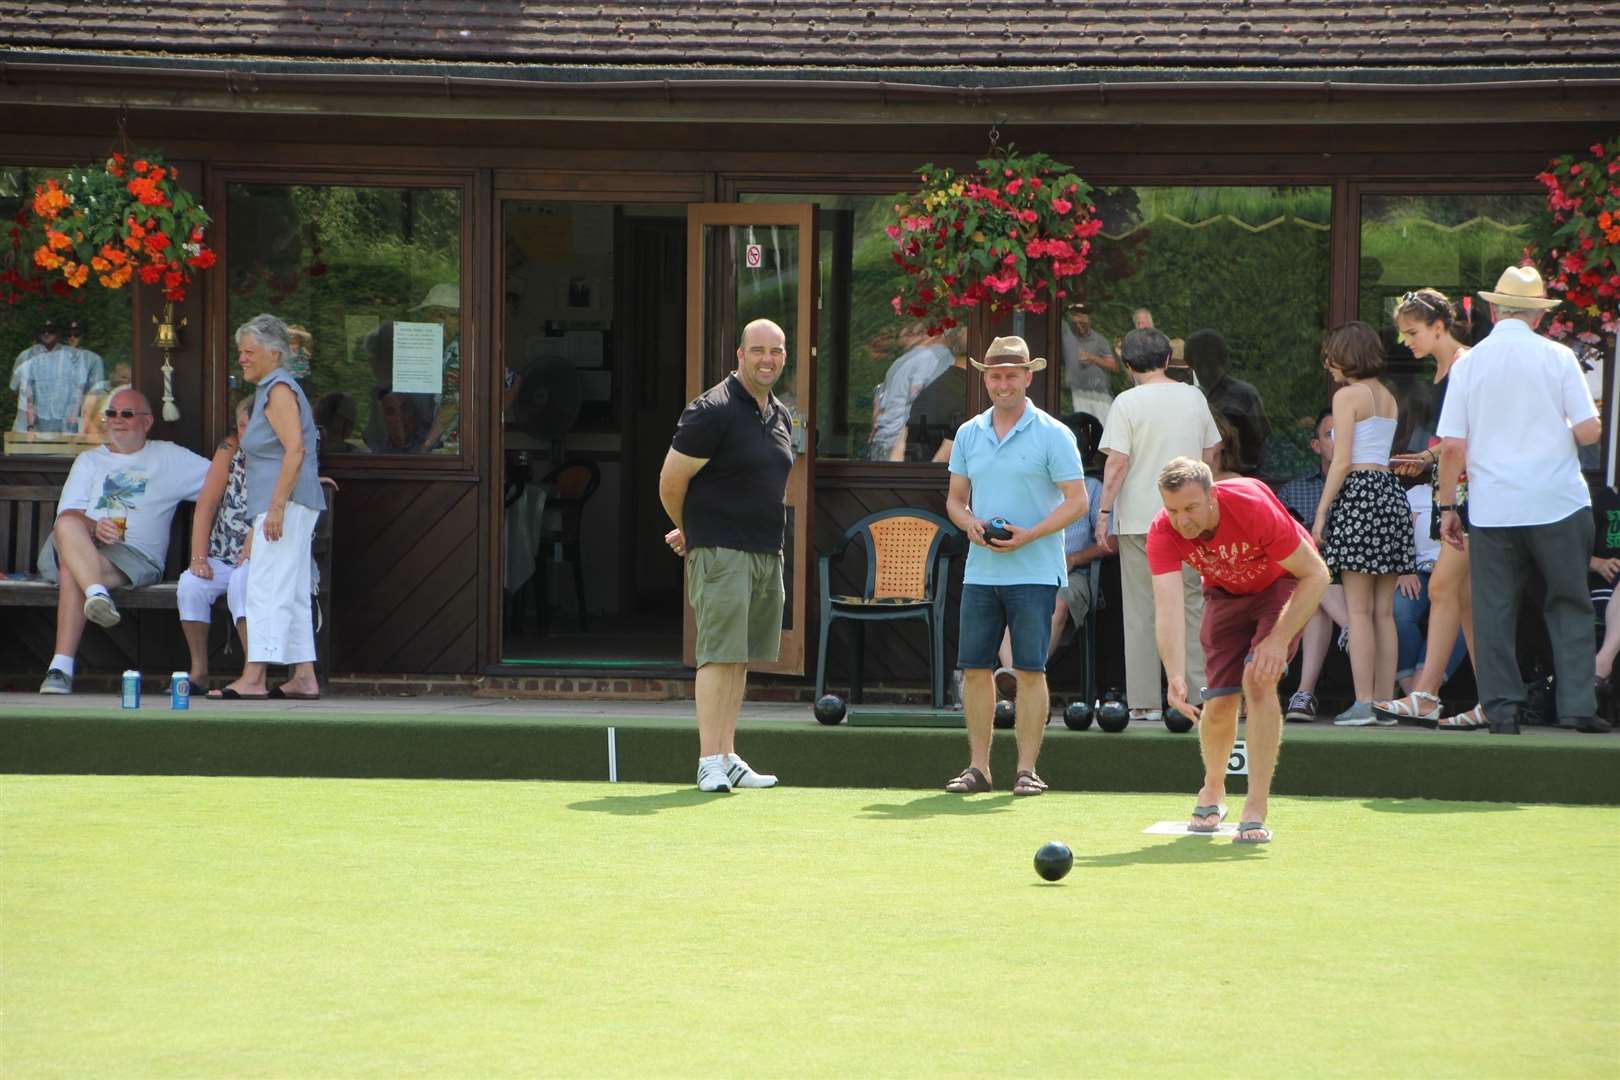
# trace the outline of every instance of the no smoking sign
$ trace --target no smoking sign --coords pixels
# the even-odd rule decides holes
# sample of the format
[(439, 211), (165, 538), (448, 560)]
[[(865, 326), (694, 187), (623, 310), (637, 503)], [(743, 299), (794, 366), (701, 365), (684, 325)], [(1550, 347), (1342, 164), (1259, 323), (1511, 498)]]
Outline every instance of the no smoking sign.
[(763, 255), (762, 244), (747, 244), (745, 250), (745, 262), (747, 267), (751, 269), (757, 269), (761, 267), (763, 262)]

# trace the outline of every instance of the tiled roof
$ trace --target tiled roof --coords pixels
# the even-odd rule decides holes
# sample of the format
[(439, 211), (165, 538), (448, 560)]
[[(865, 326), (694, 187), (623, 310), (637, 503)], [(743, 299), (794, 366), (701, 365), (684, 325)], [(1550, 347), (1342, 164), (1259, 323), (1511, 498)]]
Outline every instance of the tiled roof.
[(28, 52), (77, 53), (159, 52), (174, 55), (484, 62), (629, 68), (668, 65), (764, 68), (982, 68), (1047, 70), (1066, 67), (1268, 68), (1272, 69), (1469, 67), (1508, 68), (1620, 62), (1620, 4), (1612, 0), (1256, 0), (871, 0), (704, 0), (684, 3), (584, 0), (0, 0), (0, 43)]

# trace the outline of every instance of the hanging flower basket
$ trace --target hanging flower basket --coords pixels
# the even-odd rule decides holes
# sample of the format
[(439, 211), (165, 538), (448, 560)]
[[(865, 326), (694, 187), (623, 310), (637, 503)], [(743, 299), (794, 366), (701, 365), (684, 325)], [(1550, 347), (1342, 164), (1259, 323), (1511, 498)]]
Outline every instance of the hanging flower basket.
[(971, 309), (985, 305), (992, 312), (1020, 311), (1039, 314), (1077, 292), (1091, 253), (1091, 239), (1102, 227), (1090, 202), (1091, 188), (1064, 165), (1043, 154), (1018, 155), (1008, 154), (979, 161), (979, 172), (963, 174), (925, 164), (918, 172), (922, 182), (916, 191), (900, 196), (887, 232), (897, 245), (892, 257), (904, 273), (892, 304), (897, 314), (927, 320), (929, 334), (955, 326)]
[(161, 287), (166, 300), (182, 301), (196, 271), (215, 265), (216, 255), (203, 241), (210, 215), (177, 182), (179, 173), (156, 154), (137, 156), (115, 152), (100, 166), (68, 170), (62, 180), (50, 179), (36, 188), (33, 197), (17, 216), (12, 234), (13, 264), (0, 274), (0, 295), (11, 305), (44, 286), (57, 296), (69, 296), (93, 282), (107, 288), (121, 288), (134, 278)]
[(1547, 189), (1547, 210), (1537, 230), (1540, 240), (1530, 250), (1552, 295), (1562, 294), (1565, 304), (1555, 309), (1546, 329), (1550, 336), (1592, 346), (1620, 331), (1620, 136), (1606, 144), (1594, 143), (1585, 154), (1564, 156), (1551, 161), (1547, 169), (1536, 177)]

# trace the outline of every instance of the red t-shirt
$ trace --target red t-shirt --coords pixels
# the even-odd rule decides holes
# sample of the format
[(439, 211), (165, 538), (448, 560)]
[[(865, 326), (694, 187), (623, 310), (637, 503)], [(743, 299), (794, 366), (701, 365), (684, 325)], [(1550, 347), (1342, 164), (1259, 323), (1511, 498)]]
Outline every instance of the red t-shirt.
[(1206, 584), (1237, 595), (1258, 593), (1289, 572), (1280, 564), (1304, 543), (1312, 543), (1311, 537), (1263, 482), (1244, 478), (1216, 482), (1214, 492), (1220, 515), (1215, 535), (1209, 540), (1186, 540), (1172, 527), (1166, 511), (1161, 510), (1152, 521), (1147, 538), (1147, 561), (1152, 575), (1177, 572), (1183, 560), (1201, 574)]

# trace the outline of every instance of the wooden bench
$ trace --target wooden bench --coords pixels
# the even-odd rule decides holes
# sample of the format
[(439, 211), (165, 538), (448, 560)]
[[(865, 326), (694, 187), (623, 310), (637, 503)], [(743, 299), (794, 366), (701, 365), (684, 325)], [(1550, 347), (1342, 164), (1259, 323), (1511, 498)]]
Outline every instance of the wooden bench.
[[(38, 554), (53, 529), (61, 488), (53, 486), (0, 486), (0, 573), (0, 606), (56, 608), (59, 588), (38, 577)], [(194, 503), (184, 502), (175, 510), (163, 580), (151, 586), (114, 588), (110, 593), (120, 610), (159, 609), (177, 611), (178, 576), (188, 563)], [(332, 582), (331, 563), (335, 497), (327, 488), (327, 510), (320, 515), (313, 540), (313, 553), (319, 573), (319, 592), (315, 599), (317, 623), (317, 673), (324, 682), (329, 670), (331, 633), (330, 602)], [(215, 612), (228, 611), (223, 595), (215, 603)], [(175, 663), (184, 667), (184, 657), (175, 657)]]

